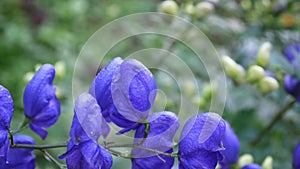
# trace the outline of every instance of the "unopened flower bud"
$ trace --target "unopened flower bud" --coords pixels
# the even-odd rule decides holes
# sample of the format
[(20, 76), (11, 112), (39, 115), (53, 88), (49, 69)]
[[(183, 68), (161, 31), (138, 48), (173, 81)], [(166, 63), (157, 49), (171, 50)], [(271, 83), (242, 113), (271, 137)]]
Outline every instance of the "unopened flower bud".
[(243, 66), (242, 66), (238, 64), (238, 74), (236, 78), (234, 80), (239, 84), (243, 84), (246, 80), (246, 72)]
[(25, 83), (26, 84), (33, 78), (34, 74), (33, 72), (28, 72), (23, 76), (23, 80)]
[(257, 55), (257, 64), (263, 67), (266, 67), (269, 63), (270, 57), (270, 53), (272, 48), (272, 44), (270, 42), (266, 42), (262, 44), (259, 49)]
[(271, 77), (265, 77), (259, 81), (257, 85), (258, 89), (261, 93), (266, 94), (278, 89), (279, 88), (279, 84), (277, 80), (275, 78)]
[(196, 17), (200, 19), (201, 18), (202, 18), (210, 13), (214, 10), (214, 7), (212, 3), (203, 1), (204, 2), (201, 2), (196, 5), (194, 13)]
[(188, 96), (193, 96), (196, 92), (196, 85), (192, 82), (194, 81), (187, 80), (189, 81), (185, 81), (183, 85), (183, 89), (184, 93)]
[(240, 157), (238, 161), (238, 168), (240, 168), (246, 165), (250, 164), (254, 162), (254, 159), (252, 155), (250, 154), (245, 154), (241, 156)]
[(192, 15), (194, 14), (195, 8), (193, 4), (191, 3), (187, 3), (189, 4), (186, 4), (184, 9), (187, 14)]
[(178, 6), (176, 2), (172, 0), (167, 0), (163, 2), (162, 2), (160, 6), (161, 11), (168, 14), (172, 15), (176, 15), (178, 11)]
[(251, 83), (255, 83), (262, 79), (263, 77), (264, 79), (265, 73), (265, 72), (263, 68), (257, 65), (253, 65), (249, 67), (247, 71), (247, 81)]
[(273, 169), (273, 158), (271, 156), (267, 156), (264, 160), (262, 164), (263, 169)]
[(217, 87), (213, 85), (215, 84), (204, 84), (202, 91), (202, 95), (205, 100), (210, 100), (213, 95), (214, 95), (216, 88)]
[(54, 66), (55, 68), (57, 77), (61, 78), (64, 77), (64, 76), (66, 72), (66, 67), (64, 62), (63, 61), (60, 61), (56, 62)]
[(234, 79), (237, 77), (239, 72), (237, 71), (239, 71), (238, 64), (232, 59), (228, 56), (223, 56), (221, 59), (222, 65), (223, 63), (225, 73), (229, 78)]

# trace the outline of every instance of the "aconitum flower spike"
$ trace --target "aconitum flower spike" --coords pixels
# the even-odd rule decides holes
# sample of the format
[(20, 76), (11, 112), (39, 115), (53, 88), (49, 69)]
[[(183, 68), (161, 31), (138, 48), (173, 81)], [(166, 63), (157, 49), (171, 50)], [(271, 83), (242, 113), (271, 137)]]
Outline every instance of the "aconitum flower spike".
[(120, 57), (116, 57), (118, 58), (113, 59), (110, 63), (99, 72), (91, 85), (89, 93), (91, 93), (96, 99), (102, 110), (102, 114), (108, 123), (109, 122), (111, 121), (109, 115), (113, 108), (113, 101), (111, 91), (111, 85), (113, 77), (115, 72), (123, 61)]
[[(35, 157), (33, 149), (23, 148), (10, 148), (8, 151), (7, 160), (1, 159), (0, 162), (0, 168), (3, 169), (34, 169), (35, 167)], [(34, 139), (32, 137), (25, 135), (14, 135), (14, 142), (15, 144), (19, 144), (34, 145), (35, 143)]]
[(241, 169), (264, 169), (262, 167), (257, 164), (249, 164), (247, 165), (242, 167)]
[(294, 169), (300, 169), (300, 141), (296, 146), (294, 150), (293, 156), (293, 160), (292, 164)]
[(294, 97), (295, 97), (298, 102), (300, 102), (300, 83), (298, 79), (290, 75), (285, 75), (284, 82), (284, 86), (286, 91)]
[(179, 143), (179, 169), (188, 169), (193, 168), (202, 169), (211, 168), (215, 168), (218, 162), (222, 161), (222, 156), (220, 151), (223, 150), (222, 143), (222, 139), (225, 133), (226, 126), (225, 122), (218, 114), (214, 113), (206, 113), (200, 114), (195, 116), (188, 120), (184, 126), (180, 137), (181, 141)]
[(77, 169), (85, 169), (96, 168), (107, 169), (111, 168), (112, 164), (112, 158), (108, 151), (99, 145), (98, 144), (98, 138), (102, 135), (107, 135), (109, 131), (108, 125), (103, 125), (103, 123), (106, 123), (101, 114), (101, 110), (97, 102), (93, 96), (87, 93), (82, 93), (77, 99), (75, 103), (75, 112), (70, 133), (70, 140), (68, 144), (68, 151), (64, 154), (59, 157), (61, 159), (66, 158), (67, 166), (68, 168)]
[[(134, 143), (136, 144), (143, 143), (139, 146), (162, 152), (169, 153), (169, 154), (173, 152), (172, 148), (174, 144), (173, 139), (179, 127), (179, 119), (175, 114), (171, 112), (164, 111), (162, 112), (155, 113), (149, 116), (149, 131), (146, 139), (145, 136), (146, 129), (145, 125), (142, 125), (136, 130)], [(141, 169), (139, 168), (148, 169), (158, 168), (161, 169), (169, 169), (173, 166), (174, 158), (168, 156), (160, 155), (144, 150), (138, 148), (134, 148), (132, 152), (133, 157), (132, 162), (132, 169)]]
[(8, 90), (2, 86), (0, 84), (0, 158), (4, 158), (5, 161), (6, 159), (6, 157), (9, 146), (8, 132), (10, 128), (10, 123), (13, 115), (14, 109), (13, 101), (11, 96)]
[(24, 96), (23, 100), (24, 104), (24, 112), (26, 117), (30, 119), (30, 128), (35, 132), (43, 139), (45, 139), (47, 135), (47, 131), (43, 128), (47, 128), (51, 126), (58, 120), (60, 113), (60, 103), (56, 96), (56, 89), (54, 85), (53, 86), (53, 82), (55, 75), (55, 70), (53, 66), (49, 64), (43, 64), (28, 84), (24, 92)]
[(111, 120), (116, 124), (121, 127), (125, 128), (130, 128), (144, 121), (148, 118), (149, 112), (154, 102), (157, 88), (155, 79), (150, 71), (141, 63), (136, 60), (132, 59), (128, 59), (123, 61), (120, 66), (115, 72), (111, 86), (112, 96), (114, 104), (114, 110), (110, 115)]
[(221, 151), (221, 153), (224, 157), (224, 159), (219, 163), (223, 166), (222, 167), (227, 165), (231, 165), (232, 164), (237, 163), (239, 155), (240, 145), (239, 140), (235, 133), (228, 122), (226, 121), (225, 120), (226, 125), (226, 129), (225, 134), (222, 140), (223, 145), (225, 149), (226, 150)]

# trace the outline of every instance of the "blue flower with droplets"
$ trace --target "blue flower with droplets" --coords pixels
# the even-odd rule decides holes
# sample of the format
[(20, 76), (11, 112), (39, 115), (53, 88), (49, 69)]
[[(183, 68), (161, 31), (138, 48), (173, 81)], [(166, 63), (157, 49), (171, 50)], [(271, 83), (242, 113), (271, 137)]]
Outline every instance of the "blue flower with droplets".
[(29, 125), (31, 129), (39, 135), (43, 139), (45, 139), (47, 135), (47, 131), (43, 128), (47, 128), (51, 126), (58, 120), (60, 113), (60, 103), (56, 95), (56, 89), (54, 85), (53, 86), (53, 82), (55, 75), (55, 70), (53, 66), (49, 64), (43, 64), (25, 88), (23, 101), (24, 103), (24, 111), (25, 115), (30, 121)]
[(195, 116), (187, 121), (182, 130), (180, 138), (179, 147), (178, 157), (179, 161), (179, 169), (191, 169), (195, 168), (200, 169), (214, 169), (218, 162), (222, 161), (223, 157), (220, 151), (224, 149), (222, 145), (222, 140), (224, 136), (226, 128), (226, 123), (218, 114), (214, 113), (204, 113)]
[(11, 96), (8, 90), (2, 86), (0, 84), (0, 158), (6, 159), (7, 154), (9, 146), (8, 132), (9, 132), (10, 127), (10, 123), (13, 115), (14, 109), (13, 101)]
[(90, 90), (90, 93), (94, 93), (98, 103), (103, 111), (102, 113), (104, 117), (107, 121), (111, 121), (120, 127), (125, 128), (119, 133), (123, 133), (136, 128), (148, 118), (149, 112), (153, 104), (156, 94), (156, 88), (157, 90), (156, 82), (151, 72), (141, 63), (136, 60), (132, 59), (124, 60), (118, 57), (111, 61), (104, 69), (99, 72), (94, 81)]
[(104, 148), (98, 144), (98, 140), (101, 135), (107, 136), (109, 131), (109, 127), (106, 123), (104, 119), (102, 118), (101, 109), (93, 96), (87, 93), (82, 93), (77, 99), (75, 105), (75, 112), (70, 133), (70, 140), (68, 144), (68, 148), (67, 152), (59, 157), (61, 159), (66, 158), (67, 167), (74, 169), (96, 169), (100, 168), (103, 169), (107, 169), (111, 168), (112, 164), (112, 157), (110, 153)]
[[(173, 147), (174, 143), (173, 139), (179, 127), (179, 119), (175, 114), (171, 112), (164, 111), (162, 112), (155, 113), (149, 116), (149, 129), (147, 137), (145, 138), (146, 129), (145, 125), (142, 125), (136, 130), (134, 143), (146, 148), (170, 154), (173, 152)], [(134, 148), (132, 151), (133, 158), (132, 161), (132, 169), (151, 169), (156, 168), (165, 169), (169, 169), (173, 166), (174, 162), (174, 158), (169, 156), (161, 155), (138, 148)]]
[[(2, 159), (0, 161), (0, 168), (3, 169), (34, 169), (35, 167), (35, 157), (33, 149), (25, 148), (10, 148), (8, 151), (7, 158), (6, 160)], [(25, 135), (20, 135), (15, 135), (13, 136), (14, 142), (14, 144), (19, 144), (34, 145), (35, 143), (34, 139), (32, 137)]]
[(226, 121), (225, 120), (226, 125), (226, 129), (225, 134), (222, 140), (223, 145), (225, 149), (222, 152), (221, 150), (221, 154), (225, 157), (224, 158), (220, 163), (223, 169), (224, 168), (230, 168), (230, 165), (237, 163), (239, 156), (240, 145), (239, 140), (235, 133), (228, 122)]

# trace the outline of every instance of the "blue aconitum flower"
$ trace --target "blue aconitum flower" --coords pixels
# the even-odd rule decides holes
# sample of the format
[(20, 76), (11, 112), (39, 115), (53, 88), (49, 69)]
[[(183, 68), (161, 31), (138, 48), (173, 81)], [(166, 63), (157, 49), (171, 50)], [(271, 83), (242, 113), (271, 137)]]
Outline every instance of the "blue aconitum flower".
[(290, 75), (285, 75), (284, 82), (285, 90), (294, 97), (295, 97), (298, 102), (300, 102), (300, 81), (296, 78)]
[[(172, 148), (174, 144), (173, 139), (179, 127), (179, 119), (175, 114), (171, 112), (163, 111), (164, 112), (155, 113), (149, 116), (149, 131), (146, 139), (145, 136), (146, 129), (145, 125), (142, 125), (136, 130), (134, 143), (136, 144), (143, 143), (139, 146), (162, 152), (169, 153), (169, 154), (173, 152), (173, 148)], [(151, 169), (155, 168), (164, 169), (169, 169), (173, 166), (174, 162), (174, 158), (168, 156), (160, 155), (144, 150), (138, 148), (134, 148), (132, 152), (133, 157), (132, 162), (132, 169)]]
[(14, 110), (14, 107), (12, 98), (8, 90), (2, 86), (0, 84), (0, 158), (4, 158), (4, 160), (5, 160), (9, 146), (8, 132), (10, 127), (10, 124)]
[(68, 144), (68, 151), (64, 154), (59, 157), (61, 159), (66, 158), (67, 167), (71, 169), (96, 169), (100, 168), (103, 169), (107, 169), (111, 168), (112, 164), (112, 157), (110, 153), (105, 149), (98, 144), (98, 138), (102, 135), (107, 135), (109, 131), (108, 125), (104, 125), (101, 123), (106, 123), (101, 114), (101, 109), (93, 96), (87, 93), (82, 93), (77, 99), (75, 105), (75, 112), (70, 133), (70, 140)]
[(241, 169), (264, 169), (262, 167), (257, 164), (249, 164), (247, 165), (242, 167)]
[[(23, 148), (10, 148), (8, 151), (7, 159), (6, 160), (2, 159), (0, 161), (0, 168), (3, 169), (34, 169), (35, 167), (35, 157), (33, 149)], [(25, 135), (15, 135), (13, 136), (14, 140), (14, 143), (17, 144), (21, 144), (34, 145), (35, 143), (34, 139), (32, 137)]]
[(106, 120), (108, 119), (112, 121), (120, 127), (125, 128), (123, 132), (133, 129), (137, 128), (139, 124), (146, 120), (148, 118), (149, 112), (153, 104), (156, 94), (156, 90), (157, 88), (155, 80), (151, 72), (142, 64), (136, 60), (132, 59), (124, 60), (124, 61), (120, 58), (116, 58), (108, 64), (102, 71), (100, 71), (95, 80), (95, 95), (98, 103), (102, 109), (102, 113)]
[(300, 46), (297, 44), (292, 44), (288, 46), (287, 46), (285, 50), (285, 55), (290, 62), (293, 63), (295, 62), (295, 58), (298, 57), (295, 55), (300, 54)]
[(49, 64), (43, 64), (26, 87), (23, 100), (24, 104), (24, 112), (26, 117), (30, 119), (30, 123), (29, 125), (31, 129), (35, 132), (43, 139), (45, 139), (48, 133), (44, 128), (47, 128), (51, 126), (58, 120), (60, 113), (60, 103), (56, 96), (56, 89), (53, 85), (53, 81), (55, 76), (55, 70), (53, 66)]
[(203, 113), (205, 114), (200, 114), (189, 119), (184, 126), (180, 137), (178, 159), (179, 159), (179, 169), (188, 169), (195, 168), (200, 169), (215, 168), (218, 162), (222, 161), (222, 155), (220, 151), (224, 149), (222, 146), (222, 139), (225, 133), (226, 127), (225, 121), (216, 113)]
[(292, 164), (294, 169), (300, 169), (300, 141), (296, 146), (294, 150), (293, 157), (293, 163)]
[(220, 163), (222, 167), (222, 168), (226, 168), (226, 166), (231, 166), (229, 165), (234, 164), (238, 161), (239, 155), (240, 145), (239, 140), (235, 133), (228, 122), (226, 121), (225, 120), (226, 125), (226, 129), (225, 134), (222, 140), (223, 145), (225, 149), (226, 150), (221, 151), (221, 152), (224, 157), (224, 158)]

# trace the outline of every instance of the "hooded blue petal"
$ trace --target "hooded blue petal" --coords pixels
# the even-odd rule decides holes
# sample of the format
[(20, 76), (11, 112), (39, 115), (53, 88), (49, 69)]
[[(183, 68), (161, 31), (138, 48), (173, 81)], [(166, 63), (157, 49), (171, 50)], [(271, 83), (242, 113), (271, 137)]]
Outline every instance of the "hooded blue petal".
[(30, 125), (31, 129), (37, 133), (43, 139), (45, 139), (47, 135), (47, 130), (43, 129), (51, 126), (57, 121), (60, 114), (60, 104), (55, 94), (57, 89), (52, 85), (55, 75), (55, 70), (53, 66), (49, 64), (44, 64), (40, 68), (26, 87), (23, 100), (24, 104), (24, 112), (27, 118), (31, 119)]
[(257, 164), (249, 164), (245, 166), (240, 169), (264, 169), (262, 167)]
[(8, 135), (8, 131), (10, 127), (10, 124), (14, 110), (14, 107), (12, 98), (8, 90), (2, 86), (0, 84), (0, 158), (5, 158), (8, 150), (9, 144)]
[(296, 146), (294, 150), (293, 157), (293, 168), (296, 169), (300, 169), (300, 141)]
[(222, 150), (222, 139), (225, 133), (226, 126), (225, 122), (218, 114), (214, 113), (203, 113), (205, 114), (200, 114), (188, 120), (183, 128), (180, 138), (179, 147), (179, 169), (185, 169), (196, 168), (198, 169), (215, 168), (218, 162), (222, 160), (222, 156), (219, 151)]
[(111, 114), (111, 120), (120, 127), (127, 128), (132, 126), (136, 123), (140, 123), (144, 121), (148, 118), (149, 112), (153, 104), (156, 94), (156, 88), (157, 90), (156, 82), (151, 72), (141, 63), (134, 59), (130, 59), (122, 62), (118, 69), (116, 69), (111, 86), (112, 97), (115, 108)]
[[(174, 152), (172, 148), (174, 144), (173, 139), (179, 127), (179, 119), (174, 113), (165, 111), (163, 112), (155, 113), (149, 116), (149, 124), (150, 126), (148, 136), (144, 141), (145, 129), (145, 125), (142, 125), (136, 130), (134, 143), (137, 144), (142, 142), (141, 146), (143, 147), (162, 152), (170, 153)], [(144, 150), (138, 148), (134, 148), (132, 152), (133, 157), (132, 162), (132, 169), (151, 169), (156, 168), (165, 169), (169, 169), (173, 166), (174, 162), (174, 158), (162, 155), (160, 155), (161, 159), (154, 153)]]
[[(32, 149), (24, 148), (10, 148), (8, 152), (7, 160), (5, 163), (5, 160), (1, 159), (0, 164), (0, 168), (3, 169), (34, 169), (35, 167), (35, 157), (34, 152)], [(29, 136), (25, 135), (15, 135), (14, 138), (14, 143), (17, 144), (27, 144), (31, 145), (35, 144), (35, 143), (34, 139)]]
[(300, 83), (298, 79), (290, 75), (286, 75), (284, 79), (284, 82), (285, 90), (290, 94), (296, 98), (299, 103), (300, 101)]
[(240, 145), (238, 138), (228, 122), (226, 121), (225, 120), (226, 124), (226, 130), (223, 140), (222, 138), (223, 145), (225, 149), (226, 150), (221, 151), (221, 152), (224, 157), (223, 161), (221, 163), (222, 167), (225, 166), (227, 165), (225, 164), (233, 164), (237, 162), (238, 160), (239, 155)]
[(290, 62), (293, 63), (294, 63), (295, 59), (297, 54), (300, 54), (300, 46), (296, 44), (292, 44), (288, 46), (287, 46), (285, 50), (285, 55)]
[(96, 99), (102, 110), (103, 117), (109, 122), (110, 120), (109, 114), (110, 110), (113, 105), (113, 102), (111, 92), (111, 85), (114, 74), (116, 70), (120, 65), (123, 61), (120, 57), (116, 57), (118, 58), (113, 59), (110, 63), (99, 72), (93, 82), (90, 88), (90, 93), (95, 96)]

